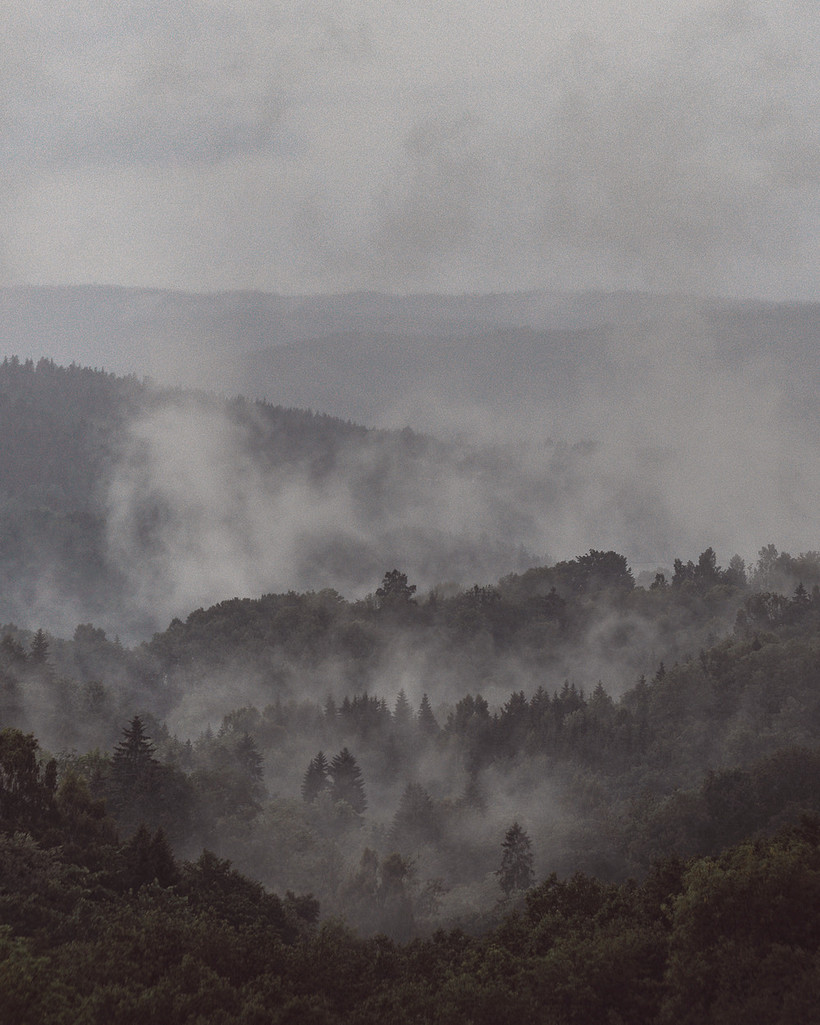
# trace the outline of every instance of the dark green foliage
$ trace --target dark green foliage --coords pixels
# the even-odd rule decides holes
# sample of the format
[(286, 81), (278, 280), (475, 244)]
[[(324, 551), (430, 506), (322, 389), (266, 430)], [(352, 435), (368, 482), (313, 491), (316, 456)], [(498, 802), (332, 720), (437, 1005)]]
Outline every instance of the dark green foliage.
[[(76, 782), (60, 786), (48, 847), (4, 820), (0, 849), (0, 1022), (57, 1025), (158, 1021), (172, 1025), (283, 1022), (368, 1023), (374, 1020), (439, 1023), (470, 1020), (485, 1023), (532, 1021), (552, 1025), (612, 1025), (617, 1022), (673, 1025), (766, 1025), (810, 1021), (816, 1017), (820, 958), (820, 821), (809, 818), (767, 840), (743, 841), (715, 858), (669, 859), (656, 865), (643, 883), (606, 883), (579, 872), (563, 880), (554, 875), (529, 890), (515, 911), (473, 938), (455, 929), (399, 945), (380, 934), (364, 940), (333, 920), (316, 927), (317, 907), (311, 896), (275, 896), (210, 852), (180, 866), (161, 834), (142, 827), (123, 847), (104, 847), (103, 837), (110, 836)], [(367, 927), (401, 932), (412, 926), (412, 866), (402, 856), (365, 851), (350, 884), (351, 905)], [(113, 870), (100, 870), (101, 851), (114, 850)], [(779, 767), (788, 775), (810, 772), (787, 761)], [(513, 825), (517, 848), (525, 834)], [(36, 740), (23, 745), (37, 756)], [(774, 764), (762, 776), (777, 777)]]
[(303, 800), (307, 803), (311, 803), (321, 794), (329, 790), (331, 784), (330, 777), (330, 766), (323, 752), (319, 751), (315, 758), (310, 761), (302, 782), (301, 793)]
[(56, 764), (52, 759), (43, 768), (38, 757), (38, 743), (32, 734), (25, 735), (19, 729), (5, 728), (0, 731), (0, 828), (12, 824), (17, 828), (39, 828), (46, 822), (52, 809), (56, 784)]
[(367, 802), (361, 770), (355, 758), (345, 746), (330, 762), (330, 795), (333, 801), (347, 803), (356, 813), (363, 813), (367, 806)]
[(530, 838), (517, 821), (507, 830), (502, 846), (501, 866), (496, 873), (501, 887), (507, 897), (517, 890), (526, 890), (531, 886), (534, 880), (532, 851)]
[(381, 586), (375, 591), (380, 607), (393, 609), (403, 607), (413, 602), (413, 596), (417, 589), (416, 585), (408, 584), (407, 574), (400, 572), (397, 568), (385, 573)]
[(181, 839), (190, 828), (193, 802), (193, 788), (186, 776), (172, 765), (162, 763), (154, 757), (155, 748), (147, 734), (145, 724), (140, 716), (134, 716), (122, 733), (122, 739), (115, 748), (111, 760), (110, 769), (102, 784), (109, 809), (120, 827), (127, 833), (131, 833), (143, 823), (162, 829), (175, 839)]
[(136, 715), (122, 732), (122, 739), (113, 751), (110, 773), (106, 787), (106, 795), (113, 813), (128, 831), (135, 828), (150, 812), (157, 789), (159, 762), (153, 757), (155, 748), (147, 736), (145, 727), (140, 717)]
[(126, 886), (133, 890), (155, 882), (164, 887), (172, 886), (178, 881), (179, 873), (172, 851), (163, 831), (159, 828), (153, 835), (142, 823), (124, 848), (124, 870)]
[(716, 859), (694, 862), (683, 879), (683, 892), (674, 900), (662, 1020), (683, 1025), (698, 1023), (770, 1022), (811, 1020), (817, 1014), (820, 976), (820, 929), (814, 909), (820, 906), (820, 860), (818, 820), (814, 820), (767, 843), (745, 843)]
[(112, 789), (129, 798), (140, 786), (147, 785), (153, 770), (159, 762), (153, 757), (155, 749), (147, 735), (145, 726), (140, 716), (134, 716), (129, 725), (121, 731), (123, 738), (114, 750), (112, 758)]
[[(620, 561), (585, 557), (489, 588), (412, 604), (407, 619), (386, 617), (373, 601), (350, 603), (329, 593), (231, 601), (176, 622), (137, 655), (120, 649), (88, 623), (67, 643), (50, 636), (46, 663), (31, 659), (33, 635), (9, 626), (0, 655), (5, 710), (36, 687), (86, 715), (123, 721), (124, 693), (99, 670), (138, 657), (165, 707), (207, 681), (208, 660), (229, 674), (242, 654), (270, 703), (230, 711), (217, 731), (178, 740), (155, 718), (132, 719), (112, 754), (60, 755), (60, 785), (30, 743), (40, 785), (3, 820), (4, 828), (29, 831), (28, 842), (10, 835), (4, 853), (8, 879), (29, 871), (36, 884), (0, 897), (18, 956), (40, 955), (44, 937), (73, 937), (52, 968), (58, 980), (71, 958), (89, 970), (83, 998), (108, 1015), (161, 1008), (170, 1020), (263, 1020), (289, 1015), (364, 1022), (379, 1014), (420, 1021), (673, 1022), (683, 1013), (692, 969), (700, 980), (694, 1004), (707, 1022), (735, 1020), (720, 979), (736, 980), (751, 996), (741, 1007), (748, 1020), (787, 1020), (790, 1007), (805, 1021), (814, 985), (812, 935), (780, 936), (774, 948), (733, 935), (714, 949), (720, 980), (707, 983), (684, 932), (670, 956), (676, 902), (685, 896), (693, 859), (751, 841), (751, 861), (766, 856), (773, 832), (818, 807), (820, 597), (806, 587), (752, 595), (725, 577), (709, 548), (676, 587), (631, 588)], [(580, 643), (618, 645), (635, 621), (652, 636), (652, 648), (637, 646), (645, 673), (623, 692), (556, 668)], [(520, 915), (499, 925), (508, 903), (497, 901), (498, 797), (511, 803), (504, 816), (526, 815), (540, 871), (558, 873), (523, 897), (534, 867), (508, 882)], [(477, 938), (416, 940), (410, 949), (325, 928), (321, 948), (308, 933), (317, 911), (313, 897), (275, 898), (246, 878), (248, 871), (276, 887), (316, 891), (327, 914), (343, 915), (366, 935), (381, 930), (402, 941), (458, 921)], [(426, 694), (416, 717), (401, 696), (393, 708), (370, 685), (381, 675), (394, 694), (409, 654), (445, 725), (439, 729)], [(106, 924), (102, 934), (126, 962), (160, 955), (135, 980), (121, 983), (107, 951), (88, 944), (88, 905), (75, 901), (77, 888)], [(189, 855), (205, 844), (215, 850), (198, 869), (181, 865), (173, 850)], [(344, 645), (353, 625), (368, 640), (357, 655)], [(319, 748), (340, 751), (332, 767), (321, 754), (301, 774), (308, 756)], [(67, 671), (82, 664), (91, 676), (75, 683)], [(788, 1006), (774, 983), (779, 974), (789, 983)], [(124, 841), (98, 799), (105, 794)], [(61, 917), (70, 904), (78, 918), (68, 926)], [(747, 981), (755, 964), (769, 981)], [(172, 944), (192, 953), (184, 968)]]

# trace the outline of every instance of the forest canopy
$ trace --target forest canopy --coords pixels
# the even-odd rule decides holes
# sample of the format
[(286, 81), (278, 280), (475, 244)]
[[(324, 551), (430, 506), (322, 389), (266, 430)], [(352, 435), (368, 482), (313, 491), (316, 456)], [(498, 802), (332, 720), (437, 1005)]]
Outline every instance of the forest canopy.
[[(41, 439), (39, 467), (8, 451), (2, 456), (4, 605), (26, 617), (0, 625), (0, 1019), (24, 1022), (372, 1022), (693, 1022), (810, 1020), (816, 1005), (819, 937), (813, 915), (820, 864), (820, 552), (787, 553), (767, 543), (754, 563), (734, 554), (723, 568), (713, 547), (676, 557), (670, 567), (636, 574), (623, 554), (594, 547), (559, 561), (512, 559), (500, 573), (427, 586), (402, 562), (366, 563), (367, 587), (348, 597), (333, 585), (231, 596), (181, 613), (140, 641), (124, 640), (87, 616), (63, 633), (37, 621), (39, 559), (52, 566), (54, 591), (118, 596), (123, 579), (104, 542), (107, 509), (96, 483), (116, 464), (127, 404), (140, 411), (178, 401), (133, 379), (7, 360), (0, 370), (0, 411)], [(300, 473), (327, 488), (346, 445), (366, 444), (377, 457), (362, 481), (410, 460), (448, 459), (430, 438), (373, 432), (310, 414), (200, 395), (193, 406), (233, 416), (254, 459), (282, 469), (299, 453)], [(175, 528), (149, 500), (135, 523), (149, 566)], [(48, 411), (56, 381), (66, 395)]]

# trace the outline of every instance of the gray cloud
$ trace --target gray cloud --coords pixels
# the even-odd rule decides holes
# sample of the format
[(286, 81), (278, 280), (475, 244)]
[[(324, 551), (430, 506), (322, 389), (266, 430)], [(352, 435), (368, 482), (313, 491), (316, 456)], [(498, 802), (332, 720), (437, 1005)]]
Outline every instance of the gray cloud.
[(10, 1), (2, 15), (4, 45), (2, 142), (15, 209), (2, 228), (8, 277), (40, 281), (106, 281), (196, 288), (252, 287), (299, 292), (356, 288), (478, 290), (555, 286), (689, 288), (774, 294), (815, 294), (819, 267), (812, 246), (820, 218), (816, 125), (820, 15), (810, 4), (784, 10), (757, 0), (654, 4), (641, 0), (618, 10), (600, 0), (505, 10), (450, 2), (419, 5), (306, 2), (294, 5), (195, 3), (183, 9), (136, 2), (113, 9), (97, 0), (71, 0), (50, 12)]

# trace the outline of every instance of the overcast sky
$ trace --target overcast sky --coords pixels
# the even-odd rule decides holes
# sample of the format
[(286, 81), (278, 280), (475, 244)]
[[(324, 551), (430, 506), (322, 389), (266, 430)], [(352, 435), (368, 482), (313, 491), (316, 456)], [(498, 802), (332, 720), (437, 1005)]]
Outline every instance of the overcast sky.
[(541, 288), (630, 287), (817, 299), (820, 279), (820, 7), (815, 0), (549, 0), (412, 0), (304, 0), (161, 0), (62, 0), (58, 3), (4, 0), (0, 14), (0, 143), (0, 283), (107, 283), (206, 290), (241, 288), (304, 293), (355, 289), (477, 291)]

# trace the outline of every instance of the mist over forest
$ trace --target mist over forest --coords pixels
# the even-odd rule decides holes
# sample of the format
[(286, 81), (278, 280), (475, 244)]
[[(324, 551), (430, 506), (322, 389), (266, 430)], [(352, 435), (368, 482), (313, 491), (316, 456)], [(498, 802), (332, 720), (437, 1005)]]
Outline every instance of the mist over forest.
[[(294, 299), (248, 292), (203, 296), (154, 290), (32, 287), (3, 289), (3, 325), (9, 354), (129, 374), (130, 406), (98, 385), (98, 436), (83, 435), (81, 404), (66, 410), (56, 429), (74, 432), (90, 486), (68, 500), (65, 511), (92, 511), (104, 519), (103, 557), (128, 575), (139, 608), (155, 617), (147, 629), (107, 620), (106, 628), (136, 637), (191, 609), (229, 595), (332, 586), (347, 596), (364, 594), (386, 567), (402, 565), (421, 586), (482, 583), (535, 563), (569, 558), (592, 547), (623, 552), (637, 573), (670, 567), (675, 556), (712, 545), (724, 562), (737, 552), (749, 561), (770, 541), (794, 553), (812, 546), (818, 480), (816, 419), (806, 415), (819, 384), (816, 353), (820, 319), (817, 305), (736, 302), (632, 293), (527, 293), (480, 297), (347, 295)], [(166, 511), (152, 529), (162, 558), (144, 557), (145, 530), (138, 525), (146, 493)], [(310, 422), (293, 407), (321, 414)], [(73, 619), (100, 618), (94, 609)]]
[[(778, 857), (801, 886), (815, 886), (818, 854), (820, 555), (815, 545), (819, 427), (805, 412), (817, 384), (818, 307), (616, 294), (529, 294), (470, 297), (355, 295), (298, 300), (253, 294), (189, 295), (124, 289), (5, 289), (6, 355), (0, 371), (0, 783), (0, 978), (15, 978), (18, 1011), (45, 1020), (133, 1021), (151, 1004), (164, 1021), (374, 1021), (388, 1003), (397, 1022), (475, 1020), (498, 1022), (500, 1004), (541, 1021), (681, 1021), (704, 948), (688, 912), (706, 886), (709, 903), (735, 899)], [(812, 1008), (817, 940), (772, 885), (779, 941), (725, 922), (710, 972), (739, 971), (744, 979), (788, 948), (795, 1008)], [(125, 981), (114, 954), (86, 946), (87, 979), (70, 981), (89, 914), (102, 923), (100, 936), (175, 934), (189, 959), (181, 969), (170, 946), (154, 967)], [(305, 990), (306, 965), (329, 949), (344, 974), (360, 955), (375, 973), (360, 991), (330, 976)], [(748, 988), (743, 1015), (773, 1001), (775, 968)], [(541, 983), (568, 949), (577, 973), (565, 991)], [(692, 1005), (716, 1022), (728, 997), (717, 982)], [(219, 957), (203, 939), (209, 927), (225, 931)], [(462, 989), (433, 982), (447, 961)], [(273, 960), (248, 959), (254, 935)], [(507, 970), (492, 974), (493, 950), (502, 951)], [(189, 354), (218, 337), (202, 364)]]
[(466, 5), (463, 0), (142, 3), (2, 1), (0, 17), (0, 1025), (802, 1025), (820, 1020), (820, 453), (820, 132), (820, 8), (815, 0), (636, 0)]

